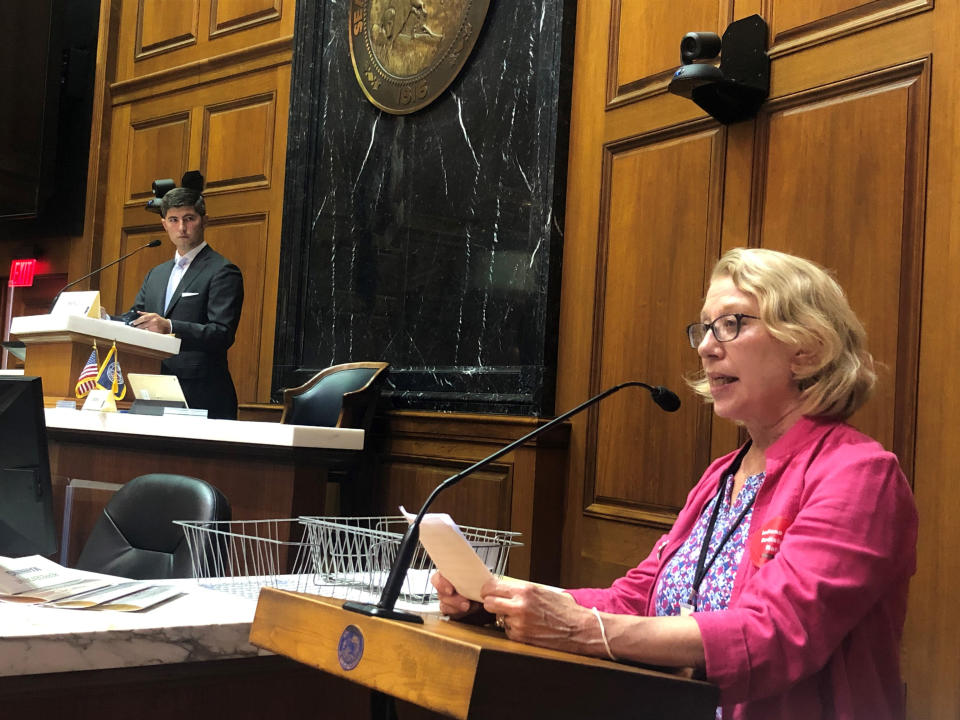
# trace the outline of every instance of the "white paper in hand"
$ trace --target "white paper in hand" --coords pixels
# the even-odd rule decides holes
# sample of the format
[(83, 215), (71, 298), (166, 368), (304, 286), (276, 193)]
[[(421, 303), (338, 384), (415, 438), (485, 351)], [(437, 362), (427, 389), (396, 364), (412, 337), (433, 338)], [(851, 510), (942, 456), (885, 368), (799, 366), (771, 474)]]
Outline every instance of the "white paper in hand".
[[(453, 584), (459, 594), (471, 600), (481, 601), (481, 588), (486, 582), (493, 579), (493, 575), (473, 549), (450, 516), (445, 513), (429, 513), (424, 516), (420, 526), (420, 541), (439, 572)], [(410, 524), (416, 516), (409, 513), (401, 506), (400, 511)]]

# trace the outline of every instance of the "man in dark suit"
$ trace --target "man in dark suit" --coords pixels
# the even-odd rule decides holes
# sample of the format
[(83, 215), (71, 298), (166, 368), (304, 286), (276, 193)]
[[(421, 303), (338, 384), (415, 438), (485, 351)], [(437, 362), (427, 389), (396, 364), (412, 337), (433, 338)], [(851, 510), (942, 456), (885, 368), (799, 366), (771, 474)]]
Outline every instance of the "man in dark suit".
[(187, 188), (176, 188), (164, 194), (160, 204), (162, 224), (176, 250), (174, 259), (156, 266), (147, 274), (131, 310), (120, 318), (139, 328), (160, 333), (171, 333), (181, 339), (181, 352), (162, 362), (162, 373), (177, 375), (189, 407), (207, 409), (209, 418), (237, 419), (237, 394), (228, 368), (227, 351), (234, 341), (243, 303), (243, 283), (240, 269), (205, 243), (203, 236), (207, 220), (204, 200), (200, 192)]

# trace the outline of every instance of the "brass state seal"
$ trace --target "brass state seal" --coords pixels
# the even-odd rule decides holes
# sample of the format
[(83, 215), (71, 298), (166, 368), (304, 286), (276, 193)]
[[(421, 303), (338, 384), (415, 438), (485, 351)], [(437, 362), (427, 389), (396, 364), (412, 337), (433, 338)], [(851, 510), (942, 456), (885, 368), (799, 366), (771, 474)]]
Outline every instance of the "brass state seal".
[(351, 57), (357, 79), (366, 97), (377, 107), (394, 114), (407, 114), (426, 106), (440, 95), (458, 74), (473, 48), (488, 10), (490, 0), (350, 0), (349, 23)]

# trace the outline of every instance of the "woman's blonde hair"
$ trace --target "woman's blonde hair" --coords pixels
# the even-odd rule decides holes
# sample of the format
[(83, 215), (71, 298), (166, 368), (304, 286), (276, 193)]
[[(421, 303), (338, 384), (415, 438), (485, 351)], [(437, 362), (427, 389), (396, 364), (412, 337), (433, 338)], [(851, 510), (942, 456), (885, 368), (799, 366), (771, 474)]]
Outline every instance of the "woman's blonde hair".
[[(876, 380), (872, 355), (866, 350), (866, 332), (850, 306), (842, 289), (829, 273), (813, 262), (781, 252), (756, 248), (736, 248), (724, 254), (714, 268), (710, 281), (728, 277), (739, 290), (756, 298), (761, 320), (774, 338), (804, 351), (810, 361), (794, 375), (801, 393), (804, 415), (848, 418), (868, 399)], [(702, 372), (688, 381), (695, 392), (712, 401), (706, 378)]]

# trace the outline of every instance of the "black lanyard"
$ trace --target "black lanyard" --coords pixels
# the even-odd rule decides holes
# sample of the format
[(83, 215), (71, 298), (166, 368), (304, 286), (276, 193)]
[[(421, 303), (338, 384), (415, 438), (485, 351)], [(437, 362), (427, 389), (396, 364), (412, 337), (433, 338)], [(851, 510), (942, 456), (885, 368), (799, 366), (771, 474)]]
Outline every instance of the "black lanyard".
[(690, 594), (687, 603), (694, 612), (697, 608), (699, 589), (706, 575), (730, 538), (750, 510), (756, 497), (756, 493), (749, 499), (734, 522), (724, 535), (717, 549), (708, 562), (706, 558), (716, 522), (719, 515), (719, 510), (724, 497), (728, 479), (737, 473), (746, 454), (751, 446), (752, 441), (748, 441), (738, 455), (722, 474), (722, 480), (717, 494), (715, 503), (701, 548)]

